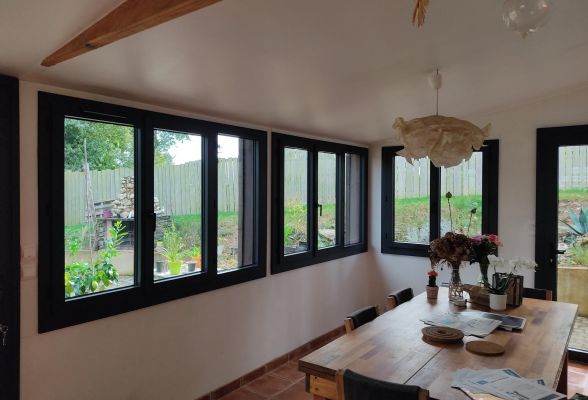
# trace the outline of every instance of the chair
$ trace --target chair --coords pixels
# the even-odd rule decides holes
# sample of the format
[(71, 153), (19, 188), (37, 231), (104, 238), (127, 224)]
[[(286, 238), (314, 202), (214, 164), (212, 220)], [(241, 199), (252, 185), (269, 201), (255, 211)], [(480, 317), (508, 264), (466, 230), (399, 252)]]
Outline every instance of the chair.
[(407, 288), (392, 293), (387, 296), (386, 302), (388, 310), (393, 309), (401, 304), (411, 300), (414, 296), (412, 288)]
[(344, 322), (346, 333), (349, 333), (355, 329), (375, 319), (379, 314), (378, 305), (370, 306), (358, 310), (352, 313), (345, 318)]
[(544, 289), (528, 288), (524, 288), (523, 291), (523, 297), (543, 300), (547, 300), (552, 301), (553, 299), (553, 294), (551, 290)]
[(337, 400), (385, 400), (389, 399), (402, 400), (426, 400), (430, 399), (428, 390), (423, 389), (418, 386), (400, 384), (382, 381), (364, 376), (347, 369), (343, 371), (339, 370), (336, 375), (337, 396)]

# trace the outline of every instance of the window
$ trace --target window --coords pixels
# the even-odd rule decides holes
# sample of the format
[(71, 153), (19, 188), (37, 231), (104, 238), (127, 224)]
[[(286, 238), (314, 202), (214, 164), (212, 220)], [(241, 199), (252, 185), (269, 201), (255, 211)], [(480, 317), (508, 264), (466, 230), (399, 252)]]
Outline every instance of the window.
[(39, 330), (43, 332), (247, 281), (265, 276), (265, 236), (266, 134), (262, 131), (162, 114), (45, 93), (39, 93)]
[[(498, 184), (498, 140), (488, 140), (480, 151), (474, 152), (471, 158), (457, 166), (449, 168), (437, 168), (426, 158), (413, 161), (412, 165), (396, 153), (403, 147), (383, 147), (382, 154), (382, 252), (387, 253), (420, 256), (428, 256), (429, 242), (451, 230), (472, 235), (497, 232)], [(452, 192), (451, 211), (445, 196), (447, 192)], [(476, 213), (470, 213), (475, 207)]]
[(272, 135), (272, 185), (273, 195), (272, 220), (272, 273), (277, 273), (366, 251), (367, 189), (367, 149), (363, 148), (303, 138), (276, 133)]

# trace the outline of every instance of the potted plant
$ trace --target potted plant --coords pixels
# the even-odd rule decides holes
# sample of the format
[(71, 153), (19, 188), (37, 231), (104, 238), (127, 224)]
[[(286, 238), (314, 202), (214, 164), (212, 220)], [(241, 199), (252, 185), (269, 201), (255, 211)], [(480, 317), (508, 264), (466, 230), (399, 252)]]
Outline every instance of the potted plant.
[(438, 295), (438, 291), (439, 289), (437, 285), (436, 284), (436, 279), (438, 275), (438, 273), (435, 269), (435, 265), (432, 265), (431, 270), (427, 272), (428, 278), (428, 284), (426, 287), (427, 298), (430, 299), (437, 299)]
[[(494, 255), (488, 255), (489, 264), (494, 270), (494, 278), (491, 285), (487, 280), (484, 285), (489, 292), (489, 305), (491, 309), (500, 311), (506, 309), (507, 297), (507, 292), (513, 285), (516, 272), (520, 267), (535, 270), (537, 264), (533, 261), (520, 257), (507, 261)], [(509, 271), (507, 273), (497, 274), (497, 268), (501, 268)]]
[(176, 275), (180, 274), (181, 268), (182, 260), (184, 256), (184, 251), (183, 246), (180, 235), (177, 232), (174, 224), (172, 224), (170, 228), (164, 232), (163, 239), (163, 248), (161, 253), (167, 258), (170, 272), (172, 275)]
[(189, 272), (195, 272), (196, 270), (201, 268), (201, 250), (200, 246), (195, 245), (190, 251), (188, 254), (189, 258), (187, 262), (188, 273)]

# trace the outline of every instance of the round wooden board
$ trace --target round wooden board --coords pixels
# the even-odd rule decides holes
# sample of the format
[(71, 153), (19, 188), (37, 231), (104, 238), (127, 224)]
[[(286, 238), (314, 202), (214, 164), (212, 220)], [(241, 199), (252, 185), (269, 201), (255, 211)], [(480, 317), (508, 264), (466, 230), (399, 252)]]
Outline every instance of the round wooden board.
[(430, 326), (422, 329), (422, 333), (424, 338), (431, 341), (447, 343), (458, 342), (462, 340), (464, 336), (463, 332), (457, 329), (445, 327), (434, 326)]
[(501, 345), (493, 342), (481, 340), (474, 340), (476, 341), (471, 341), (466, 344), (466, 349), (471, 352), (481, 355), (499, 355), (505, 353), (505, 348)]

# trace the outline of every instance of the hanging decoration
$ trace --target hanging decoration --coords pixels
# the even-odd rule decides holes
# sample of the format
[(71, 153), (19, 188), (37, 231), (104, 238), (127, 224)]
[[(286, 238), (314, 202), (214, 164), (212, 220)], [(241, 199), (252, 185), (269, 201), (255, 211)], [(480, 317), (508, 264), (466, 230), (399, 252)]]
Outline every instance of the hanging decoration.
[(524, 39), (529, 34), (535, 32), (540, 28), (546, 24), (551, 12), (551, 0), (505, 0), (502, 9), (502, 17), (507, 27), (520, 33)]
[(427, 11), (427, 7), (429, 4), (429, 0), (416, 0), (415, 7), (413, 11), (412, 20), (413, 25), (417, 24), (418, 28), (424, 25), (426, 13)]
[[(507, 27), (520, 33), (524, 39), (530, 33), (536, 32), (540, 28), (545, 25), (551, 12), (551, 4), (552, 0), (505, 0), (502, 7), (502, 18)], [(415, 6), (412, 15), (412, 23), (418, 27), (422, 27), (425, 22), (429, 0), (415, 0)]]
[(438, 92), (441, 86), (441, 76), (437, 70), (429, 79), (430, 84), (437, 94), (437, 110), (436, 114), (406, 121), (400, 117), (396, 119), (393, 126), (397, 131), (399, 139), (404, 148), (397, 154), (406, 158), (408, 162), (426, 157), (437, 167), (453, 167), (470, 158), (474, 150), (478, 150), (482, 147), (483, 143), (489, 132), (490, 124), (481, 129), (471, 122), (452, 117), (443, 116), (438, 114)]

